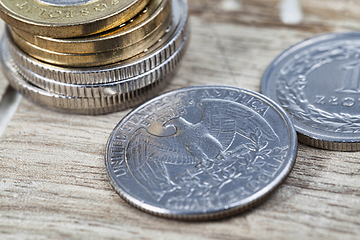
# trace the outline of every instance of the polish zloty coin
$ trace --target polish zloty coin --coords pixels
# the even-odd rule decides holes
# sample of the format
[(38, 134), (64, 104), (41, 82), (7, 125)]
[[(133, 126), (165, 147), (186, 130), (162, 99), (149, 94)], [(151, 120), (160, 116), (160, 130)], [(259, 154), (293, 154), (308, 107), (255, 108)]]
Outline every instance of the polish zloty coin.
[[(186, 0), (172, 0), (172, 14), (173, 16), (171, 26), (161, 38), (161, 39), (144, 52), (137, 55), (130, 59), (110, 65), (88, 68), (80, 68), (60, 67), (45, 63), (29, 56), (20, 51), (14, 44), (9, 44), (9, 49), (12, 56), (17, 65), (29, 70), (35, 76), (39, 76), (60, 82), (74, 84), (98, 84), (114, 82), (123, 80), (138, 76), (159, 66), (177, 50), (182, 43), (184, 38), (187, 33), (188, 6)], [(29, 78), (36, 80), (32, 75)]]
[(291, 117), (299, 136), (299, 141), (308, 145), (323, 149), (343, 151), (360, 151), (360, 47), (360, 33), (341, 33), (323, 35), (307, 40), (288, 49), (272, 62), (264, 74), (261, 85), (261, 91), (282, 106)]
[[(29, 55), (41, 61), (51, 64), (67, 67), (93, 67), (107, 65), (129, 59), (143, 52), (157, 42), (165, 33), (171, 22), (171, 13), (168, 12), (166, 19), (163, 19), (162, 24), (160, 24), (140, 41), (134, 41), (132, 45), (117, 48), (99, 52), (87, 53), (77, 53), (77, 54), (62, 52), (58, 52), (42, 48), (32, 44), (17, 36), (14, 31), (11, 35), (8, 28), (6, 29), (6, 33), (11, 39), (11, 36), (16, 45)], [(75, 50), (79, 44), (74, 42), (73, 47)], [(121, 46), (121, 40), (119, 39), (117, 41)]]
[(169, 218), (188, 220), (203, 220), (224, 217), (247, 209), (262, 200), (282, 182), (289, 173), (295, 161), (297, 146), (297, 137), (293, 125), (283, 109), (268, 98), (252, 91), (232, 87), (218, 86), (199, 86), (172, 91), (155, 98), (135, 109), (119, 122), (110, 136), (107, 145), (105, 156), (105, 162), (110, 182), (117, 193), (125, 200), (137, 208), (158, 216)]
[[(101, 52), (110, 51), (115, 49), (128, 47), (142, 40), (147, 42), (146, 38), (159, 28), (166, 28), (170, 25), (171, 19), (171, 0), (152, 0), (143, 11), (129, 21), (107, 31), (85, 37), (63, 39), (38, 36), (15, 28), (11, 28), (11, 32), (15, 42), (26, 42), (43, 50), (57, 53), (76, 54), (91, 54)], [(148, 47), (154, 44), (155, 40), (152, 44), (144, 44)], [(26, 49), (22, 49), (27, 53)], [(161, 35), (156, 38), (161, 38)]]
[(165, 23), (157, 28), (142, 40), (134, 43), (132, 45), (125, 47), (121, 47), (107, 51), (81, 54), (60, 53), (40, 48), (27, 42), (19, 37), (9, 33), (9, 29), (7, 27), (5, 33), (17, 47), (21, 49), (20, 51), (26, 53), (28, 56), (47, 63), (65, 67), (66, 68), (78, 68), (82, 67), (86, 68), (103, 66), (112, 64), (129, 59), (137, 55), (142, 53), (156, 43), (166, 32), (171, 22), (171, 16), (163, 22)]
[(2, 0), (0, 3), (0, 17), (7, 23), (13, 27), (29, 32), (35, 35), (46, 36), (58, 38), (66, 38), (84, 36), (101, 32), (117, 26), (131, 19), (137, 14), (148, 4), (149, 0), (69, 0), (65, 1), (61, 0), (29, 0), (25, 1), (21, 0)]

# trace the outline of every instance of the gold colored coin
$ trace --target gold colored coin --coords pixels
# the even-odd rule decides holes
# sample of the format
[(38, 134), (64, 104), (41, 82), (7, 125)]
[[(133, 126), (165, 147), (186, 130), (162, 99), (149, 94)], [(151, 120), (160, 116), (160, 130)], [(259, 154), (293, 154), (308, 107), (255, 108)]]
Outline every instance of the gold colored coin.
[[(124, 60), (132, 57), (144, 51), (153, 45), (166, 33), (167, 29), (171, 23), (172, 15), (168, 13), (168, 17), (155, 29), (142, 40), (124, 48), (117, 48), (113, 50), (102, 52), (96, 53), (74, 54), (62, 53), (46, 50), (32, 44), (26, 41), (20, 37), (13, 38), (17, 45), (21, 49), (29, 55), (35, 58), (48, 63), (61, 66), (72, 67), (91, 67), (105, 65), (110, 64)], [(10, 31), (7, 27), (7, 33), (10, 37)]]
[(109, 51), (119, 48), (124, 48), (142, 40), (150, 34), (161, 25), (168, 25), (165, 20), (168, 18), (171, 13), (171, 0), (152, 0), (142, 12), (129, 21), (117, 27), (102, 33), (85, 37), (66, 39), (58, 39), (40, 36), (36, 36), (27, 32), (13, 28), (12, 29), (12, 35), (16, 43), (19, 37), (32, 44), (46, 50), (62, 53), (76, 54), (95, 53)]
[(0, 0), (0, 17), (11, 26), (36, 35), (58, 38), (66, 38), (84, 36), (93, 34), (105, 31), (115, 27), (129, 20), (139, 13), (151, 0), (60, 0)]

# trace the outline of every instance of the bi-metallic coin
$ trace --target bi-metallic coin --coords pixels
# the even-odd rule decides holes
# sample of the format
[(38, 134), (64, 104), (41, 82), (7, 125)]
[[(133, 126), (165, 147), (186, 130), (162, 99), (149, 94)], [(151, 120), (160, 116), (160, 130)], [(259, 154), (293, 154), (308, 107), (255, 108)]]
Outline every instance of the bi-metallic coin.
[(297, 150), (297, 136), (290, 119), (282, 108), (266, 97), (251, 91), (233, 87), (217, 86), (200, 86), (176, 90), (154, 98), (134, 110), (119, 122), (110, 136), (106, 147), (105, 162), (108, 175), (113, 188), (123, 199), (137, 208), (158, 216), (169, 218), (188, 220), (204, 220), (224, 217), (247, 209), (262, 200), (285, 179), (294, 164)]
[(102, 32), (117, 26), (129, 20), (139, 13), (146, 6), (150, 0), (60, 0), (29, 0), (25, 1), (21, 0), (2, 0), (0, 3), (0, 17), (11, 26), (31, 33), (35, 35), (46, 36), (57, 38), (66, 38), (84, 36), (97, 33)]
[(308, 145), (323, 149), (343, 151), (360, 151), (360, 145), (360, 33), (335, 33), (315, 37), (298, 44), (285, 51), (272, 62), (264, 74), (261, 85), (261, 91), (282, 106), (291, 117), (299, 136), (299, 141)]
[[(31, 52), (38, 52), (42, 50), (46, 55), (46, 52), (55, 52), (55, 54), (77, 54), (92, 54), (114, 50), (118, 48), (125, 48), (131, 46), (140, 41), (143, 42), (143, 50), (155, 43), (148, 40), (150, 35), (157, 35), (158, 40), (161, 36), (161, 31), (169, 26), (171, 21), (171, 0), (152, 0), (143, 11), (132, 19), (121, 25), (104, 32), (85, 37), (65, 39), (52, 38), (41, 36), (37, 36), (27, 32), (15, 28), (11, 28), (11, 32), (15, 42), (26, 52), (32, 56)], [(46, 57), (42, 57), (41, 52), (36, 54), (41, 56), (40, 60), (46, 60)], [(134, 56), (128, 54), (126, 56)], [(88, 57), (84, 55), (83, 58)]]
[[(172, 18), (171, 9), (171, 0), (153, 0), (149, 5), (149, 12), (156, 12), (155, 16), (147, 18), (139, 18), (140, 22), (134, 21), (123, 27), (110, 30), (104, 33), (82, 38), (60, 39), (54, 39), (38, 37), (33, 41), (48, 39), (43, 48), (41, 41), (36, 45), (27, 41), (20, 36), (15, 31), (11, 31), (13, 40), (19, 48), (29, 55), (41, 61), (56, 65), (68, 67), (93, 67), (107, 65), (128, 59), (144, 51), (153, 45), (163, 36), (165, 31), (171, 23)], [(77, 49), (81, 50), (87, 48), (88, 52), (82, 53), (72, 53), (66, 51), (70, 50), (73, 52)], [(49, 43), (51, 48), (46, 48)]]

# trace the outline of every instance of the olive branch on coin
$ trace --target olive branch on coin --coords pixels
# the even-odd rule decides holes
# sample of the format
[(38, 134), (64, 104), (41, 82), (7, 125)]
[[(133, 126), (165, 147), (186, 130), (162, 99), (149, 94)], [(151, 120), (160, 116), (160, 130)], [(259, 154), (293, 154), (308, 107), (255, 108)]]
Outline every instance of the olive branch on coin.
[(295, 58), (282, 68), (279, 74), (276, 89), (277, 97), (282, 106), (295, 118), (301, 122), (316, 128), (321, 124), (321, 128), (332, 132), (353, 133), (360, 131), (360, 115), (352, 115), (344, 113), (331, 113), (320, 109), (309, 103), (307, 99), (305, 98), (303, 90), (307, 87), (307, 76), (316, 69), (335, 60), (345, 60), (351, 57), (359, 58), (360, 46), (343, 42), (338, 42), (335, 44), (333, 43), (312, 49), (299, 54)]
[(200, 169), (196, 169), (195, 172), (188, 169), (181, 175), (175, 178), (174, 182), (176, 185), (176, 196), (195, 197), (199, 197), (218, 196), (226, 185), (230, 184), (234, 184), (238, 187), (237, 181), (249, 181), (256, 177), (257, 174), (261, 173), (262, 167), (266, 164), (268, 159), (275, 159), (281, 162), (286, 157), (288, 146), (282, 147), (276, 147), (272, 149), (268, 148), (269, 142), (262, 139), (262, 131), (257, 127), (254, 132), (250, 134), (251, 141), (237, 146), (235, 149), (227, 151), (222, 156), (218, 156), (216, 160), (209, 165)]

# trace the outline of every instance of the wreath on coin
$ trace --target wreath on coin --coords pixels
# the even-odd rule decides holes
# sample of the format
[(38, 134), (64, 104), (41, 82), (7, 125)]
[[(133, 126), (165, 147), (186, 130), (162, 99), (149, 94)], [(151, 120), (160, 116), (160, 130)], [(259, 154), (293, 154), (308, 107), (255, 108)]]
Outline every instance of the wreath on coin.
[(343, 41), (341, 42), (331, 43), (305, 51), (295, 56), (292, 61), (285, 65), (279, 72), (276, 83), (276, 91), (277, 97), (282, 106), (296, 119), (305, 124), (315, 128), (320, 128), (331, 132), (352, 133), (360, 132), (360, 115), (352, 115), (344, 113), (334, 113), (322, 110), (309, 103), (305, 97), (304, 90), (307, 85), (307, 77), (311, 72), (320, 67), (336, 60), (346, 60), (352, 58), (360, 58), (360, 43), (356, 44), (349, 44), (349, 42)]

